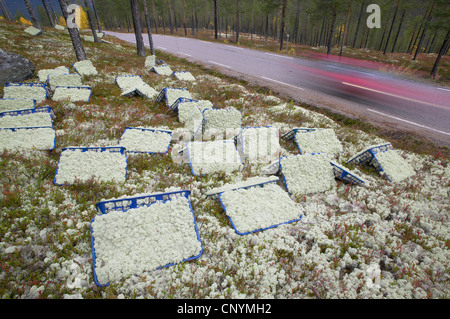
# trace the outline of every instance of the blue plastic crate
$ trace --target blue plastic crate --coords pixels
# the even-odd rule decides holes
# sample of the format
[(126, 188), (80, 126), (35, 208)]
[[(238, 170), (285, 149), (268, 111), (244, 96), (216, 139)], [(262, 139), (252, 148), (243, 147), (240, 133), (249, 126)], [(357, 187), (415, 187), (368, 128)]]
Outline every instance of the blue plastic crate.
[(32, 130), (42, 128), (48, 128), (52, 129), (54, 133), (53, 146), (49, 149), (46, 150), (51, 151), (55, 149), (56, 143), (56, 131), (52, 128), (54, 127), (46, 126), (41, 126), (39, 127), (26, 127), (8, 128), (0, 128), (0, 130), (9, 130), (13, 132), (21, 130)]
[[(283, 180), (286, 187), (286, 189), (288, 192), (288, 193), (292, 195), (290, 191), (289, 190), (287, 182), (284, 174), (283, 171), (282, 167), (281, 162), (282, 159), (288, 157), (288, 156), (283, 156), (281, 157), (280, 157), (278, 162), (279, 168), (280, 169), (279, 174), (281, 174)], [(311, 154), (306, 154), (309, 155), (325, 155), (328, 159), (328, 155), (325, 153), (309, 153)], [(306, 155), (299, 155), (289, 155), (292, 156), (304, 156)], [(331, 167), (331, 164), (330, 165)]]
[[(221, 194), (218, 194), (219, 200), (223, 209), (229, 220), (233, 228), (237, 234), (242, 236), (262, 231), (269, 229), (275, 228), (281, 225), (288, 224), (300, 221), (303, 216), (300, 214), (298, 219), (295, 219), (285, 222), (259, 229), (257, 229), (243, 233), (238, 231), (235, 225), (230, 216), (228, 216), (226, 207), (223, 202), (221, 197), (223, 193), (219, 193)], [(264, 185), (259, 186), (264, 188)]]
[(381, 144), (370, 147), (357, 154), (347, 161), (347, 164), (356, 164), (354, 165), (365, 164), (370, 163), (376, 153), (381, 152), (387, 151), (388, 150), (392, 150), (393, 148), (391, 143), (383, 143), (385, 144)]
[[(192, 174), (195, 176), (197, 176), (194, 171), (193, 165), (191, 159), (190, 151), (189, 149), (189, 145), (193, 142), (188, 142), (186, 148), (186, 150), (182, 150), (183, 152), (187, 152), (187, 155), (189, 162)], [(236, 145), (234, 141), (235, 140), (224, 140), (221, 142), (226, 143), (233, 143), (236, 149)], [(240, 164), (242, 168), (241, 168), (243, 171), (244, 167), (244, 166), (240, 157), (239, 158)], [(209, 143), (207, 142), (197, 142), (200, 143)], [(206, 175), (204, 174), (200, 174), (200, 176)], [(237, 152), (237, 149), (236, 150)]]
[(25, 100), (32, 101), (33, 106), (30, 108), (36, 108), (36, 100), (25, 98), (0, 98), (0, 100), (16, 101)]
[(89, 86), (56, 86), (54, 92), (59, 88), (79, 89), (80, 90), (89, 90), (89, 95), (87, 101), (90, 101), (92, 94), (92, 88)]
[(336, 179), (337, 178), (351, 184), (362, 185), (366, 184), (365, 183), (365, 181), (360, 177), (356, 175), (351, 172), (346, 168), (333, 161), (330, 161), (330, 163), (333, 167), (334, 174)]
[[(166, 202), (180, 197), (184, 197), (188, 199), (190, 210), (193, 217), (195, 230), (197, 235), (197, 239), (201, 246), (201, 250), (199, 254), (182, 260), (182, 262), (185, 262), (199, 258), (203, 252), (203, 248), (198, 229), (195, 217), (190, 200), (189, 201), (190, 190), (181, 190), (172, 192), (146, 195), (126, 198), (102, 201), (96, 204), (95, 207), (100, 214), (106, 214), (112, 211), (120, 211), (124, 212), (141, 207), (148, 207), (159, 201)], [(105, 287), (111, 284), (110, 283), (104, 284), (99, 283), (97, 278), (96, 271), (95, 239), (93, 235), (92, 224), (95, 220), (95, 216), (91, 222), (91, 242), (93, 265), (94, 283), (100, 287)], [(175, 265), (173, 262), (159, 267), (156, 270), (169, 267)]]
[(49, 113), (53, 121), (56, 117), (55, 113), (52, 108), (47, 106), (48, 107), (40, 107), (31, 109), (27, 109), (11, 111), (2, 112), (0, 113), (0, 117), (9, 116), (14, 116), (31, 114), (38, 113)]
[[(119, 153), (125, 156), (126, 161), (127, 161), (127, 157), (125, 153), (125, 147), (115, 146), (113, 147), (68, 147), (61, 149), (61, 153), (65, 151), (73, 151), (80, 150), (83, 152), (112, 152)], [(54, 184), (59, 186), (63, 186), (63, 184), (60, 184), (56, 183), (56, 176), (58, 175), (59, 167), (59, 160), (58, 163), (54, 179)], [(124, 178), (126, 181), (127, 175), (127, 168), (125, 168), (125, 174)]]
[(123, 78), (122, 77), (124, 78), (127, 77), (131, 78), (132, 77), (142, 78), (141, 79), (143, 78), (139, 75), (118, 75), (120, 76), (116, 76), (114, 80), (114, 82), (117, 86), (118, 84), (117, 79), (119, 78)]
[[(158, 132), (162, 132), (166, 133), (170, 135), (172, 140), (172, 131), (166, 130), (157, 129), (143, 128), (130, 127), (126, 127), (122, 134), (122, 136), (128, 130), (134, 130), (147, 131)], [(168, 146), (165, 152), (161, 153), (151, 152), (131, 151), (126, 150), (127, 153), (138, 153), (157, 154), (166, 154), (169, 150), (170, 146), (170, 142), (169, 140)], [(122, 139), (122, 137), (119, 141), (119, 145)]]
[[(236, 110), (229, 109), (211, 108), (206, 108), (202, 110), (203, 119), (202, 122), (202, 130), (204, 133), (205, 129), (205, 125), (206, 125), (208, 120), (207, 119), (205, 116), (205, 112), (210, 111), (224, 111), (222, 110), (229, 111), (234, 111)], [(242, 125), (240, 125), (240, 127), (235, 129), (240, 131), (242, 129)], [(242, 124), (242, 120), (241, 118), (241, 122)], [(236, 135), (239, 136), (239, 135), (240, 134)]]
[(267, 180), (256, 183), (256, 182), (243, 186), (235, 185), (235, 187), (232, 186), (233, 184), (229, 187), (231, 188), (225, 189), (217, 188), (217, 191), (210, 191), (206, 193), (206, 196), (210, 198), (218, 198), (219, 194), (229, 190), (246, 189), (252, 187), (261, 187), (267, 184), (272, 183), (277, 183), (279, 182), (279, 178), (273, 177), (275, 178), (267, 178)]
[(259, 126), (255, 127), (242, 127), (239, 134), (238, 135), (234, 137), (234, 140), (236, 145), (240, 145), (240, 149), (239, 149), (244, 159), (245, 151), (243, 140), (243, 133), (245, 130), (252, 129), (264, 128), (268, 128), (276, 130), (276, 128), (272, 126)]
[(198, 102), (198, 100), (186, 98), (178, 98), (175, 103), (171, 106), (171, 109), (174, 111), (178, 111), (178, 108), (181, 103), (194, 102)]
[[(49, 90), (48, 85), (45, 83), (23, 83), (11, 82), (7, 82), (5, 86), (6, 87), (14, 86), (33, 87), (40, 87), (44, 89), (45, 91), (45, 97), (47, 100)], [(4, 95), (3, 96), (4, 98)]]
[(186, 88), (179, 88), (167, 87), (163, 89), (162, 89), (155, 99), (156, 102), (161, 102), (166, 101), (166, 106), (172, 110), (179, 105), (177, 104), (180, 103), (183, 99), (187, 99), (189, 98), (181, 97), (176, 100), (176, 101), (169, 105), (169, 101), (167, 99), (167, 91), (170, 90), (175, 90), (188, 91), (188, 89)]
[(288, 140), (292, 140), (294, 139), (297, 132), (309, 132), (314, 131), (319, 129), (315, 128), (307, 128), (299, 127), (297, 128), (291, 129), (291, 130), (281, 136), (282, 138), (283, 139)]

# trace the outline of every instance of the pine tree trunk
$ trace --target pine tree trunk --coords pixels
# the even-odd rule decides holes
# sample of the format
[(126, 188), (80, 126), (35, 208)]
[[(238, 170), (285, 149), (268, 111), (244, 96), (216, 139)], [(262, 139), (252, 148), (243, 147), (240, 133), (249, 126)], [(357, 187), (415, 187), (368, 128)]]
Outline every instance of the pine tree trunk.
[(169, 18), (170, 34), (173, 34), (174, 32), (174, 27), (173, 23), (172, 10), (171, 2), (172, 1), (168, 0), (168, 4)]
[(280, 34), (280, 46), (279, 50), (282, 51), (283, 47), (284, 33), (285, 26), (286, 8), (287, 4), (287, 0), (283, 0), (282, 13), (281, 21)]
[(88, 1), (86, 0), (84, 0), (84, 1), (86, 8), (87, 15), (89, 24), (94, 38), (94, 42), (96, 43), (100, 42), (99, 41), (95, 27), (93, 21), (92, 17), (91, 10), (89, 7)]
[(98, 31), (101, 32), (102, 32), (101, 26), (98, 14), (95, 3), (95, 0), (91, 0), (91, 2), (93, 9), (95, 18), (97, 22)]
[(42, 30), (42, 29), (38, 20), (36, 16), (33, 8), (29, 0), (24, 0), (25, 4), (31, 18), (31, 21), (35, 27)]
[(438, 69), (438, 66), (443, 55), (447, 53), (448, 47), (450, 44), (450, 29), (447, 33), (439, 52), (436, 60), (434, 64), (433, 68), (431, 72), (431, 76), (434, 80), (436, 78)]
[(433, 10), (435, 2), (433, 2), (433, 4), (431, 8), (427, 19), (425, 22), (424, 28), (422, 32), (422, 34), (419, 40), (419, 42), (417, 46), (413, 60), (416, 60), (418, 55), (421, 50), (422, 43), (429, 23), (430, 23)]
[(298, 31), (299, 27), (300, 15), (300, 1), (297, 1), (297, 3), (295, 19), (293, 32), (292, 41), (298, 43), (299, 41), (298, 36), (299, 32)]
[(0, 6), (5, 16), (9, 21), (13, 21), (14, 20), (9, 10), (4, 1), (5, 0), (0, 0)]
[(334, 30), (335, 26), (336, 18), (337, 14), (336, 11), (336, 7), (335, 9), (334, 5), (332, 10), (333, 15), (330, 30), (329, 35), (327, 47), (327, 54), (328, 56), (331, 52), (333, 45)]
[(218, 34), (217, 17), (217, 0), (213, 0), (214, 4), (214, 27), (215, 35), (215, 39), (218, 39)]
[(384, 42), (384, 40), (386, 33), (387, 28), (387, 24), (390, 19), (390, 13), (391, 13), (389, 10), (389, 15), (387, 20), (386, 21), (385, 26), (384, 26), (382, 35), (381, 40), (378, 47), (378, 51), (381, 51), (382, 46)]
[(67, 24), (68, 29), (77, 59), (77, 61), (80, 61), (87, 60), (86, 54), (79, 33), (78, 29), (75, 25), (74, 23), (69, 23), (68, 19), (67, 4), (66, 0), (58, 0), (60, 5), (63, 16), (66, 21), (66, 26)]
[(356, 29), (352, 47), (354, 48), (356, 47), (356, 43), (357, 41), (358, 35), (360, 28), (362, 18), (364, 7), (365, 2), (363, 1), (361, 5), (360, 12)]
[(239, 0), (236, 0), (236, 14), (235, 29), (236, 39), (236, 43), (239, 43)]
[(187, 36), (186, 17), (186, 11), (185, 13), (186, 7), (186, 2), (187, 1), (183, 0), (182, 5), (183, 24), (184, 32), (185, 36)]
[(266, 17), (265, 33), (265, 42), (267, 42), (269, 34), (269, 15), (267, 12)]
[(155, 27), (155, 33), (158, 33), (158, 21), (156, 13), (155, 5), (154, 0), (152, 0), (152, 8), (154, 21)]
[(348, 7), (348, 12), (346, 20), (344, 32), (343, 37), (341, 44), (340, 53), (339, 55), (342, 56), (343, 51), (343, 47), (345, 44), (347, 33), (348, 26), (350, 13), (351, 12), (351, 8), (352, 0), (351, 0)]
[(399, 35), (401, 31), (401, 29), (403, 22), (406, 11), (406, 9), (404, 9), (402, 14), (401, 18), (397, 32), (393, 45), (391, 52), (391, 53), (395, 53), (394, 52), (398, 39)]
[(136, 39), (137, 53), (139, 56), (144, 57), (146, 56), (145, 49), (141, 28), (138, 9), (137, 0), (130, 0), (134, 30)]
[(408, 52), (409, 54), (413, 54), (412, 53), (421, 33), (425, 26), (425, 22), (427, 18), (428, 13), (429, 11), (427, 10), (431, 9), (432, 4), (430, 4), (429, 7), (428, 6), (424, 15), (423, 20), (416, 35), (415, 36), (414, 40)]
[(438, 33), (438, 31), (436, 31), (427, 49), (427, 52), (428, 54), (432, 52), (432, 48)]
[(55, 24), (57, 24), (59, 20), (58, 15), (55, 10), (52, 4), (52, 1), (50, 0), (49, 2), (50, 8), (54, 17), (55, 21)]
[(143, 0), (143, 5), (146, 23), (148, 35), (150, 51), (151, 51), (151, 55), (155, 55), (155, 51), (154, 49), (152, 35), (151, 28), (151, 24), (149, 15), (148, 11), (147, 2), (146, 0)]
[(407, 48), (407, 53), (410, 53), (411, 48), (416, 32), (417, 27), (419, 23), (419, 21), (416, 22), (412, 35), (411, 34), (411, 38), (409, 44)]
[(54, 21), (52, 16), (49, 10), (49, 8), (46, 1), (44, 0), (42, 0), (43, 5), (46, 13), (48, 17), (50, 24), (53, 27), (55, 27), (55, 21)]
[(386, 55), (387, 49), (391, 35), (394, 24), (397, 14), (399, 5), (401, 0), (398, 0), (396, 6), (394, 13), (394, 14), (390, 28), (386, 42), (384, 48), (383, 55)]

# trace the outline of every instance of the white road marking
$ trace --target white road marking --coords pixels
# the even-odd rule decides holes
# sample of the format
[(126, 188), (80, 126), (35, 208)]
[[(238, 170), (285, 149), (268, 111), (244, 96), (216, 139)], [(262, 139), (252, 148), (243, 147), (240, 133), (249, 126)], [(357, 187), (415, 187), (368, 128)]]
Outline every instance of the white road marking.
[(167, 48), (163, 47), (157, 47), (157, 49), (167, 50)]
[(450, 89), (441, 88), (437, 88), (437, 89), (445, 91), (449, 91), (450, 93)]
[(244, 48), (237, 47), (228, 45), (224, 45), (227, 47), (235, 49), (243, 50)]
[(289, 84), (282, 82), (269, 78), (262, 76), (260, 77), (269, 81), (275, 82), (280, 84), (292, 87), (296, 89), (304, 90), (303, 88), (299, 87)]
[(420, 127), (437, 132), (442, 134), (449, 135), (450, 135), (450, 133), (449, 133), (431, 128), (427, 126), (422, 125), (411, 121), (406, 120), (393, 116), (371, 109), (367, 109), (368, 111), (382, 115), (390, 118), (398, 120), (404, 122)]
[(214, 61), (210, 61), (210, 60), (207, 62), (214, 64), (227, 68), (231, 69), (231, 67)]
[(373, 92), (382, 94), (398, 98), (417, 103), (424, 104), (440, 108), (447, 109), (449, 109), (448, 108), (444, 106), (417, 100), (398, 95), (381, 91), (365, 87), (349, 83), (345, 82), (342, 82), (342, 84), (358, 88), (366, 90)]
[(268, 53), (264, 53), (267, 55), (278, 57), (288, 59), (293, 59), (295, 58), (279, 55)]
[(334, 68), (352, 72), (359, 73), (371, 76), (375, 76), (377, 75), (367, 72), (354, 70), (341, 67), (332, 65), (327, 65), (328, 68)]
[(182, 52), (177, 52), (180, 54), (185, 56), (192, 57), (192, 55)]

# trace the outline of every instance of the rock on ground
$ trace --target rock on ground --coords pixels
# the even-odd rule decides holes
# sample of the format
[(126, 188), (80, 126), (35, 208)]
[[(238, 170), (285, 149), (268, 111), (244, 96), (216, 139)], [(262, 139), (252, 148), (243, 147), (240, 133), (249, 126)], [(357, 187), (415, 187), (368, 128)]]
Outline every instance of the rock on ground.
[(8, 82), (20, 82), (34, 77), (35, 67), (33, 63), (29, 60), (18, 54), (8, 52), (0, 49), (0, 86), (4, 86)]

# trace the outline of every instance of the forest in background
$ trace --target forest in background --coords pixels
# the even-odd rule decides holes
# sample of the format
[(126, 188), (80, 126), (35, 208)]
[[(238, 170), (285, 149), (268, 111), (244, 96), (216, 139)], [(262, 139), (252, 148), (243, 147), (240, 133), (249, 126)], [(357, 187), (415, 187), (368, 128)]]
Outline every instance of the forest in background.
[[(326, 47), (329, 54), (333, 48), (339, 47), (342, 55), (342, 48), (362, 48), (389, 53), (406, 53), (411, 55), (411, 59), (415, 61), (419, 53), (438, 53), (439, 57), (448, 54), (450, 43), (450, 8), (448, 0), (382, 0), (378, 1), (368, 0), (189, 0), (145, 0), (152, 33), (171, 34), (198, 37), (200, 31), (209, 31), (214, 33), (216, 39), (223, 38), (230, 42), (239, 43), (244, 33), (251, 41), (255, 38), (279, 42), (279, 50), (285, 49), (287, 43), (295, 43), (299, 45), (314, 47)], [(101, 0), (77, 1), (73, 0), (66, 3), (77, 3), (84, 7), (88, 6), (95, 11), (100, 22), (99, 29), (133, 32), (133, 20), (130, 0)], [(43, 0), (41, 5), (35, 5), (35, 9), (43, 26), (52, 25), (49, 16), (58, 16), (58, 8), (52, 9), (52, 1)], [(372, 13), (367, 10), (372, 3), (380, 7), (380, 21), (379, 28), (369, 28), (366, 22)], [(144, 0), (138, 0), (137, 4), (143, 32), (146, 32), (146, 22)], [(16, 12), (15, 21), (20, 18)]]

